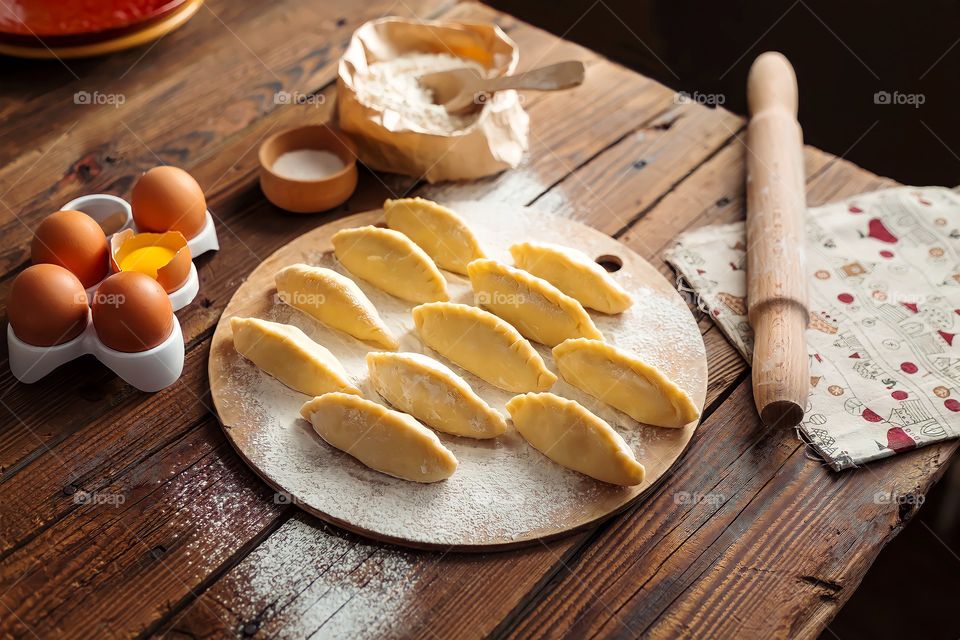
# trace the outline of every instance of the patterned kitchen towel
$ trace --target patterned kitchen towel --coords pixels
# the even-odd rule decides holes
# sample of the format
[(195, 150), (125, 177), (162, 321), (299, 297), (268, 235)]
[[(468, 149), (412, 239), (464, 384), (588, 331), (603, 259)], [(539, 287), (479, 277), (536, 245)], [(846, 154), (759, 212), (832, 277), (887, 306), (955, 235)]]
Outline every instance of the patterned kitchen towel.
[[(807, 266), (810, 276), (810, 325), (807, 334), (812, 389), (800, 431), (834, 470), (840, 470), (960, 435), (960, 196), (948, 189), (904, 187), (865, 194), (846, 201), (810, 209), (807, 225)], [(743, 222), (729, 225), (704, 227), (682, 235), (665, 257), (697, 294), (700, 302), (749, 363), (754, 339), (746, 316), (745, 231)]]

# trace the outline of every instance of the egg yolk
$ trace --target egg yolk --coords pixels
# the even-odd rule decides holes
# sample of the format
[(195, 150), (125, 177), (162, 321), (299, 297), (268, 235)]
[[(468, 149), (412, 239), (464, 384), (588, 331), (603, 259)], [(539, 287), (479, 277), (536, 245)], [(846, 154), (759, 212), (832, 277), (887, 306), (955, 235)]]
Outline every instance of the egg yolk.
[(148, 246), (135, 249), (120, 260), (119, 265), (121, 271), (133, 271), (143, 273), (156, 279), (158, 270), (170, 262), (176, 254), (174, 250), (161, 246)]

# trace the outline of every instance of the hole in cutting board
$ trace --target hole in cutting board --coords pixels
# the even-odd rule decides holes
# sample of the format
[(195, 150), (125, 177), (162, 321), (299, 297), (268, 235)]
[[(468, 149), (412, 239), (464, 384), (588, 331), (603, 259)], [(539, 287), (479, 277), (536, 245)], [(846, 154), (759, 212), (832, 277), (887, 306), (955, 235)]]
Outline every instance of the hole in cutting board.
[(608, 272), (615, 272), (621, 269), (623, 265), (622, 259), (614, 255), (601, 255), (595, 259), (595, 262), (604, 268)]

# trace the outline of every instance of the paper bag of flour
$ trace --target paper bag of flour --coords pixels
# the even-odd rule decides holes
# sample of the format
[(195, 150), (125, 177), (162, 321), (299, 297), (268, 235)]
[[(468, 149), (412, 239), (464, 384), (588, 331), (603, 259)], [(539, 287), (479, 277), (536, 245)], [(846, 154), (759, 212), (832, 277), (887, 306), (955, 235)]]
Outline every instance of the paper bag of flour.
[(529, 119), (515, 91), (499, 91), (484, 104), (479, 114), (469, 117), (463, 128), (438, 127), (433, 123), (405, 116), (402, 106), (404, 97), (394, 81), (388, 96), (369, 69), (371, 64), (417, 54), (447, 54), (482, 65), (489, 78), (507, 74), (515, 69), (519, 56), (515, 43), (494, 24), (414, 21), (391, 17), (368, 22), (356, 31), (339, 63), (337, 100), (339, 125), (356, 143), (360, 160), (372, 169), (424, 178), (430, 182), (477, 178), (518, 166), (527, 147)]

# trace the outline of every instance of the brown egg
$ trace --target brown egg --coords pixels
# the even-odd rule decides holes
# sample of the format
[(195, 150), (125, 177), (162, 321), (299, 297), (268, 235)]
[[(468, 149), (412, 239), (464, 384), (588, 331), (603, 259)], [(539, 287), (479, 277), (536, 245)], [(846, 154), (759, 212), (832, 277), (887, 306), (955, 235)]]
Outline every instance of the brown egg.
[(184, 170), (170, 166), (160, 166), (149, 170), (139, 179), (133, 188), (131, 202), (133, 217), (139, 232), (152, 232), (179, 231), (188, 239), (195, 237), (203, 228), (206, 218), (206, 201), (202, 190), (194, 178)]
[(64, 210), (56, 212), (46, 217), (36, 229), (31, 246), (31, 257), (34, 264), (48, 263), (58, 265), (69, 270), (78, 278), (85, 288), (93, 286), (107, 275), (109, 264), (109, 254), (106, 237), (102, 229), (94, 219), (84, 213), (77, 211)]
[(101, 283), (93, 296), (92, 311), (94, 327), (99, 338), (108, 348), (123, 352), (139, 352), (154, 348), (169, 337), (173, 328), (173, 309), (167, 294), (158, 282), (146, 274), (131, 271), (113, 274)]
[(8, 317), (14, 332), (20, 340), (32, 345), (46, 347), (66, 343), (80, 335), (86, 327), (88, 320), (88, 306), (84, 287), (75, 275), (63, 267), (52, 264), (37, 264), (21, 272), (13, 281), (7, 303)]

